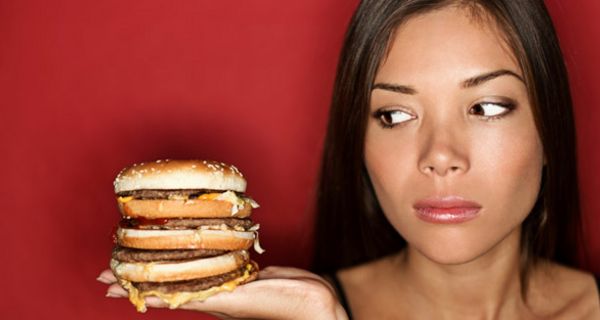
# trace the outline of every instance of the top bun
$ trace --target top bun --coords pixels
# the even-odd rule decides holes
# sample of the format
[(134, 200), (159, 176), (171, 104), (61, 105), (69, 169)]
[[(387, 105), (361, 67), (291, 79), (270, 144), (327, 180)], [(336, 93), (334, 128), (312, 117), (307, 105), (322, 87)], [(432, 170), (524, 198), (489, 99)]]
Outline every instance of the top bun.
[(114, 182), (114, 187), (115, 193), (127, 191), (146, 189), (195, 189), (228, 190), (239, 192), (245, 192), (246, 188), (246, 181), (241, 173), (235, 166), (226, 164), (221, 162), (205, 160), (173, 160), (165, 159), (152, 162), (135, 164), (122, 170), (117, 176)]

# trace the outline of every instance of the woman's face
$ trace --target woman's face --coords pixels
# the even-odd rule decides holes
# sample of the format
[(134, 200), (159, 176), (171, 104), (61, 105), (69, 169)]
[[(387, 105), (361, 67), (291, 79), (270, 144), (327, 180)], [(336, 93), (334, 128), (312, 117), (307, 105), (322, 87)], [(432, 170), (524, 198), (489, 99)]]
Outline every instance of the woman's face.
[[(398, 29), (391, 40), (389, 53), (382, 63), (374, 81), (365, 144), (365, 163), (379, 202), (389, 221), (412, 247), (434, 261), (451, 264), (467, 262), (484, 254), (510, 235), (518, 234), (521, 224), (532, 208), (538, 195), (544, 158), (522, 74), (515, 57), (506, 46), (501, 33), (491, 22), (473, 21), (465, 10), (447, 8), (411, 18)], [(460, 199), (478, 203), (480, 210), (465, 208), (473, 206), (455, 201)], [(423, 199), (434, 201), (422, 203)]]

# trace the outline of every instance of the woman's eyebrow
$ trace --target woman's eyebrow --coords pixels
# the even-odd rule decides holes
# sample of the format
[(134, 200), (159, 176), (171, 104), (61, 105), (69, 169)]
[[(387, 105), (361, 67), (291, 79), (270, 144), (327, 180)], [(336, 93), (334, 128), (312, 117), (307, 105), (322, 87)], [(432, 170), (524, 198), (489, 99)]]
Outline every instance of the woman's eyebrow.
[[(518, 79), (522, 82), (525, 83), (521, 76), (514, 72), (506, 69), (502, 69), (494, 71), (488, 72), (472, 77), (462, 81), (460, 86), (464, 89), (474, 87), (496, 78), (504, 75), (516, 77)], [(396, 84), (384, 83), (377, 83), (373, 85), (372, 90), (379, 89), (410, 95), (414, 95), (418, 93), (417, 90), (410, 86)]]
[(385, 83), (376, 83), (371, 90), (380, 89), (394, 92), (412, 95), (419, 93), (413, 88), (409, 86), (395, 84)]
[(506, 69), (502, 69), (494, 71), (475, 76), (465, 80), (461, 84), (461, 88), (470, 88), (481, 84), (488, 81), (504, 75), (514, 76), (522, 82), (525, 83), (521, 76), (514, 72)]

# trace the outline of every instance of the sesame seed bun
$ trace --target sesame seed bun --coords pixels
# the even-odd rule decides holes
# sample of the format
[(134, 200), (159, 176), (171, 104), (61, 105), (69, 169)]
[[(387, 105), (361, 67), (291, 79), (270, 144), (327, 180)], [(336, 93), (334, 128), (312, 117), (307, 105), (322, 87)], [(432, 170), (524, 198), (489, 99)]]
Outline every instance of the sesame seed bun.
[(226, 164), (221, 162), (204, 160), (167, 160), (158, 160), (151, 162), (135, 164), (122, 170), (117, 176), (114, 182), (114, 189), (115, 193), (126, 191), (146, 189), (164, 190), (167, 189), (195, 189), (228, 190), (239, 192), (245, 192), (246, 188), (246, 181), (241, 173), (235, 166)]

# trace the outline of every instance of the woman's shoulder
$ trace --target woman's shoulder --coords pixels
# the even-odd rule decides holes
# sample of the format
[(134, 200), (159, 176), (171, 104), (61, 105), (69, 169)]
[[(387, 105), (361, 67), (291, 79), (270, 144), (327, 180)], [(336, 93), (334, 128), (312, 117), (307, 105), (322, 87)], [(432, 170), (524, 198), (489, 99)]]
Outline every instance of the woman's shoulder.
[(553, 262), (541, 262), (533, 271), (529, 283), (528, 302), (533, 309), (538, 311), (537, 314), (543, 314), (556, 319), (575, 319), (597, 319), (600, 315), (600, 295), (598, 291), (598, 286), (596, 278), (590, 273)]
[(358, 289), (358, 288), (371, 287), (370, 285), (375, 283), (375, 279), (380, 275), (382, 270), (389, 264), (388, 260), (393, 259), (393, 256), (388, 256), (350, 267), (338, 270), (337, 274), (339, 278), (344, 285)]
[(390, 294), (389, 282), (384, 278), (390, 273), (390, 261), (396, 259), (397, 255), (391, 255), (382, 258), (339, 270), (336, 273), (344, 292), (347, 305), (347, 309), (351, 311), (355, 318), (362, 319), (366, 319), (389, 318), (389, 314), (378, 314), (390, 309), (385, 307), (388, 303), (390, 298), (396, 301), (394, 304), (396, 311), (400, 312), (405, 306), (402, 305), (401, 293), (397, 290)]
[[(528, 303), (533, 313), (549, 319), (600, 319), (600, 295), (596, 278), (590, 273), (552, 262), (541, 262), (533, 271), (529, 280)], [(379, 277), (387, 272), (383, 272), (390, 264), (390, 260), (400, 258), (391, 256), (352, 267), (340, 270), (336, 274), (348, 303), (347, 307), (356, 314), (365, 309), (373, 310), (372, 306), (383, 299), (379, 294), (383, 294), (384, 290), (378, 289), (379, 285), (384, 286)]]

